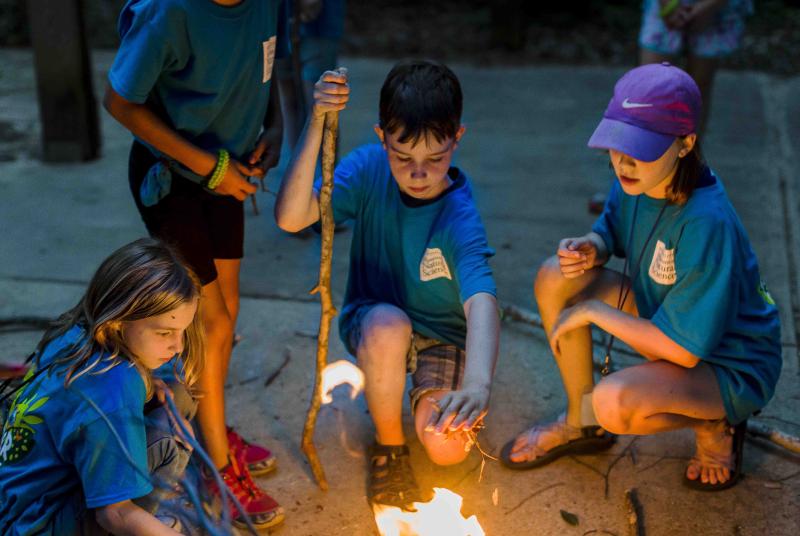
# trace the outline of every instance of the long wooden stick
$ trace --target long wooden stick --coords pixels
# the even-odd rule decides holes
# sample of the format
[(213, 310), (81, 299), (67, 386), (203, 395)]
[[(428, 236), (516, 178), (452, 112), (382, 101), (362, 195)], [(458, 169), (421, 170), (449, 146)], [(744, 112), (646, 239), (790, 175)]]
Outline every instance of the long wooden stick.
[(327, 112), (325, 118), (322, 145), (322, 186), (319, 196), (321, 231), (321, 254), (318, 286), (311, 293), (319, 293), (321, 302), (321, 316), (318, 337), (315, 379), (311, 402), (305, 421), (301, 445), (311, 467), (312, 472), (321, 490), (328, 490), (328, 484), (313, 441), (315, 425), (321, 402), (322, 373), (327, 363), (328, 344), (331, 321), (337, 312), (332, 303), (330, 284), (334, 223), (331, 204), (335, 158), (336, 138), (338, 134), (338, 112)]
[(754, 437), (765, 439), (794, 453), (800, 453), (800, 438), (792, 436), (770, 427), (760, 422), (750, 419), (747, 424), (747, 432)]

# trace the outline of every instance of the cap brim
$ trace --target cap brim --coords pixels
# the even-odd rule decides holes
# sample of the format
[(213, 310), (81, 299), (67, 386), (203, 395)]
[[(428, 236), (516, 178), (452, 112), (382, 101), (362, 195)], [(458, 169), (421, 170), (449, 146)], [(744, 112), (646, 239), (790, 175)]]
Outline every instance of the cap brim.
[(656, 160), (661, 157), (675, 140), (674, 135), (656, 133), (618, 120), (603, 118), (592, 135), (587, 145), (592, 148), (611, 149), (621, 152), (638, 160), (648, 162)]

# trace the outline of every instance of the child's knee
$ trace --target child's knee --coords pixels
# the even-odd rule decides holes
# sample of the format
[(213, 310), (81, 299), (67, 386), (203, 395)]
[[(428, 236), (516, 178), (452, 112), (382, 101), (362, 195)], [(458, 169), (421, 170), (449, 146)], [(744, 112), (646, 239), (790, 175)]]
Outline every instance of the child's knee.
[(563, 277), (557, 256), (551, 256), (544, 261), (540, 267), (535, 278), (534, 285), (534, 291), (537, 301), (547, 298), (552, 292), (555, 286), (563, 282)]
[(603, 380), (594, 388), (592, 396), (592, 404), (597, 421), (604, 429), (616, 434), (625, 434), (630, 432), (630, 426), (635, 405), (632, 401), (630, 390), (626, 384), (613, 378), (608, 378)]
[(445, 466), (458, 464), (465, 460), (469, 453), (469, 449), (466, 446), (469, 440), (465, 433), (459, 432), (448, 437), (447, 435), (438, 435), (431, 432), (421, 432), (420, 440), (423, 445), (430, 460), (435, 464)]
[(363, 319), (361, 329), (361, 345), (367, 348), (382, 348), (395, 345), (409, 345), (412, 331), (411, 321), (408, 316), (399, 308), (386, 304), (379, 304), (372, 308)]
[(213, 346), (221, 344), (232, 344), (233, 340), (234, 325), (230, 317), (226, 314), (221, 314), (205, 318), (203, 324), (206, 339), (209, 345)]
[(423, 397), (417, 404), (415, 415), (415, 430), (431, 461), (439, 465), (452, 465), (462, 462), (468, 454), (466, 447), (468, 440), (466, 433), (460, 432), (448, 436), (425, 430), (433, 412), (432, 397)]

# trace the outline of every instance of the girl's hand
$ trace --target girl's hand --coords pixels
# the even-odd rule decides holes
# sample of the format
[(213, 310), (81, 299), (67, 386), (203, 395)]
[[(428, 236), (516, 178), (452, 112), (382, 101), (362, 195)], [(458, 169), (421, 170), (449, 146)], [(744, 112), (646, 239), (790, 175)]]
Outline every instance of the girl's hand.
[(581, 276), (588, 270), (593, 268), (597, 259), (597, 245), (587, 236), (573, 238), (565, 238), (560, 241), (557, 253), (562, 274), (565, 278), (575, 278)]
[(562, 310), (551, 330), (549, 340), (553, 354), (560, 357), (560, 350), (559, 339), (567, 333), (575, 329), (589, 325), (595, 308), (598, 303), (597, 300), (587, 300)]
[(323, 118), (325, 114), (330, 111), (339, 111), (344, 109), (349, 99), (350, 88), (347, 82), (347, 73), (346, 69), (341, 68), (335, 71), (328, 71), (324, 72), (314, 87), (314, 102), (312, 110), (312, 114), (313, 118), (318, 120)]
[(252, 184), (247, 180), (246, 176), (256, 176), (261, 172), (257, 168), (247, 166), (233, 159), (231, 159), (225, 174), (221, 182), (214, 191), (221, 194), (233, 196), (240, 201), (244, 201), (248, 195), (254, 194), (257, 190), (256, 185)]

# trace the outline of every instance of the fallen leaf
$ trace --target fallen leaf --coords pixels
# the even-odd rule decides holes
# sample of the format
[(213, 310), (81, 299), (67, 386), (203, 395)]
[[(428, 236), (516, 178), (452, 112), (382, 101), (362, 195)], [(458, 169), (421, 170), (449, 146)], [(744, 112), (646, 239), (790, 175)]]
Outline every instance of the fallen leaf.
[(561, 517), (564, 521), (573, 526), (578, 526), (579, 522), (578, 516), (570, 512), (564, 510), (560, 510)]

